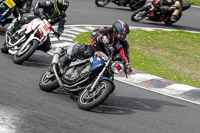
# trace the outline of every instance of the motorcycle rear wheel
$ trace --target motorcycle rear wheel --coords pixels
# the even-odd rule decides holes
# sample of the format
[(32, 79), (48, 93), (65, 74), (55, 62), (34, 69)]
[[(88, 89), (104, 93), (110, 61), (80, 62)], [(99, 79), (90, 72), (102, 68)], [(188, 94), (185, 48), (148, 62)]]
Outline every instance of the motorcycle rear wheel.
[(107, 3), (108, 5), (111, 0), (95, 0), (95, 4), (99, 7), (103, 7), (107, 5)]
[(39, 86), (41, 90), (48, 92), (50, 92), (54, 90), (58, 87), (59, 87), (59, 85), (57, 81), (54, 73), (53, 73), (49, 70), (47, 71), (43, 74), (42, 75), (39, 81)]
[(177, 22), (182, 16), (182, 13), (180, 13), (178, 19), (176, 21), (172, 21), (171, 22), (170, 17), (166, 20), (163, 22), (167, 25), (172, 25), (172, 24)]
[(13, 60), (14, 63), (19, 64), (26, 60), (36, 51), (39, 46), (39, 42), (37, 40), (33, 40), (31, 41), (30, 41), (28, 45), (26, 47), (22, 49), (22, 48), (18, 50), (18, 52), (14, 55)]
[(106, 80), (102, 80), (95, 88), (93, 92), (89, 92), (89, 89), (86, 89), (82, 91), (78, 98), (78, 102), (77, 103), (79, 108), (85, 110), (89, 110), (99, 105), (106, 100), (112, 91), (112, 86), (111, 82), (110, 82)]
[(147, 7), (142, 7), (144, 8), (139, 9), (135, 12), (132, 14), (131, 19), (132, 21), (137, 22), (138, 22), (144, 19), (147, 15)]

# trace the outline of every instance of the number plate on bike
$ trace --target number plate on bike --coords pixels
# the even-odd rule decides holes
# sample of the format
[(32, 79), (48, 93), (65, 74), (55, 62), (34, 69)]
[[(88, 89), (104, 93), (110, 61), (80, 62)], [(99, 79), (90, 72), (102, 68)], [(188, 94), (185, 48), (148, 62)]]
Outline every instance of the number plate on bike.
[(6, 0), (5, 3), (9, 8), (12, 8), (16, 5), (14, 1), (12, 0)]
[(42, 23), (39, 28), (43, 33), (45, 36), (51, 31), (51, 27), (50, 29), (51, 26), (47, 20), (43, 20)]

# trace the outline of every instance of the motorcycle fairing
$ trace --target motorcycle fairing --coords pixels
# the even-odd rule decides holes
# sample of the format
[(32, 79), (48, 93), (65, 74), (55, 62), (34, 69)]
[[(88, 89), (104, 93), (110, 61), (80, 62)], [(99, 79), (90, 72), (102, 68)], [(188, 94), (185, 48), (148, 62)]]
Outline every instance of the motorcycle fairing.
[(40, 25), (42, 20), (41, 20), (37, 18), (35, 19), (34, 19), (29, 23), (27, 25), (25, 33), (27, 34), (33, 30), (39, 26), (37, 25)]
[(104, 61), (100, 55), (99, 57), (96, 53), (90, 60), (91, 68), (89, 70), (92, 72), (98, 69), (99, 68), (104, 66)]

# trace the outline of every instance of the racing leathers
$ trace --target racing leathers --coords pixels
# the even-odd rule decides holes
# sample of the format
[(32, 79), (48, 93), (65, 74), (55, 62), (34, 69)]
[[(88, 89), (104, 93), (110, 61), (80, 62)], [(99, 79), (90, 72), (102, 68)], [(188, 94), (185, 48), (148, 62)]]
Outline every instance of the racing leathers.
[(115, 37), (112, 32), (112, 27), (104, 27), (104, 26), (93, 30), (92, 34), (91, 32), (92, 43), (90, 44), (85, 45), (85, 44), (79, 46), (77, 45), (70, 46), (67, 50), (67, 52), (65, 56), (64, 56), (60, 59), (60, 63), (62, 67), (66, 65), (67, 62), (69, 62), (74, 59), (80, 58), (84, 59), (85, 58), (91, 57), (96, 51), (101, 51), (106, 54), (107, 54), (105, 47), (111, 47), (108, 45), (112, 44), (113, 48), (114, 55), (120, 54), (126, 67), (126, 73), (131, 73), (132, 71), (130, 64), (129, 55), (129, 48), (128, 41), (120, 41), (117, 39)]
[[(30, 15), (26, 17), (23, 18), (20, 22), (20, 23), (19, 27), (30, 22), (34, 19), (38, 17), (48, 19), (46, 20), (51, 19), (50, 25), (56, 25), (54, 24), (58, 23), (58, 28), (56, 32), (54, 34), (59, 37), (63, 32), (64, 30), (64, 25), (67, 20), (67, 15), (65, 13), (59, 14), (54, 10), (54, 3), (49, 1), (45, 1), (47, 2), (37, 2), (33, 5), (33, 9), (34, 15)], [(49, 34), (46, 41), (43, 46), (42, 44), (40, 48), (39, 46), (39, 49), (45, 52), (46, 52), (51, 49), (51, 44), (49, 36)], [(39, 8), (41, 8), (43, 9), (42, 13), (40, 13)]]

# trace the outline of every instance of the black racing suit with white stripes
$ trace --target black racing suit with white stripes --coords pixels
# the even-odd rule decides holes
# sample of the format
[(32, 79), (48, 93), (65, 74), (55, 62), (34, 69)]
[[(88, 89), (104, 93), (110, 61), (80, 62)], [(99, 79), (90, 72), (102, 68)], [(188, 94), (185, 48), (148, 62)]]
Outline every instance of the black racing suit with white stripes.
[[(58, 28), (56, 33), (58, 37), (59, 36), (63, 33), (64, 29), (64, 25), (67, 20), (67, 16), (66, 13), (64, 13), (60, 15), (54, 10), (54, 3), (49, 1), (45, 1), (47, 2), (37, 2), (33, 5), (33, 9), (34, 15), (30, 15), (26, 17), (25, 17), (18, 23), (18, 27), (15, 29), (17, 29), (23, 25), (28, 23), (30, 22), (38, 16), (43, 17), (41, 18), (51, 19), (51, 25), (54, 25), (58, 23)], [(51, 46), (50, 37), (48, 36), (46, 41), (39, 49), (45, 52), (46, 52), (51, 49)], [(39, 8), (43, 9), (42, 13), (40, 13)]]

